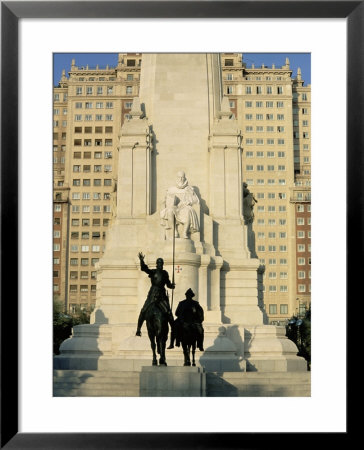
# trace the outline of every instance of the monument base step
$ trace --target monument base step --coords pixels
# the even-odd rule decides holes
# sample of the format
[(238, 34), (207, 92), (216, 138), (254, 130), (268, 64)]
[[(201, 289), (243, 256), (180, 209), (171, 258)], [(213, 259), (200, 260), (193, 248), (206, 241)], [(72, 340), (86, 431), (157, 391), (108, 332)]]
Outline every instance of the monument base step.
[(58, 397), (147, 397), (153, 396), (166, 397), (204, 396), (211, 397), (309, 397), (311, 393), (311, 372), (223, 372), (205, 372), (199, 367), (185, 367), (143, 366), (137, 371), (82, 370), (54, 370), (53, 389), (53, 396)]
[(227, 372), (222, 374), (216, 373), (206, 373), (206, 396), (209, 397), (311, 397), (311, 372), (259, 372)]

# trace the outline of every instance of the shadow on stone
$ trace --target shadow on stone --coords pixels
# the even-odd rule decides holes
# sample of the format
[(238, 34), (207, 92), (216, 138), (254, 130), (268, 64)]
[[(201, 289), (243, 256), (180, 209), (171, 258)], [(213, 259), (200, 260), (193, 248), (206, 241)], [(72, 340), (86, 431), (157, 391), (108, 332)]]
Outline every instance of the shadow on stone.
[(228, 382), (222, 378), (222, 374), (208, 373), (206, 375), (206, 397), (238, 397), (238, 389), (232, 384)]
[(223, 326), (219, 328), (219, 333), (212, 346), (206, 348), (199, 360), (200, 365), (204, 368), (206, 372), (238, 372), (242, 371), (240, 364), (241, 359), (237, 355), (237, 349), (235, 344), (227, 336), (227, 329)]

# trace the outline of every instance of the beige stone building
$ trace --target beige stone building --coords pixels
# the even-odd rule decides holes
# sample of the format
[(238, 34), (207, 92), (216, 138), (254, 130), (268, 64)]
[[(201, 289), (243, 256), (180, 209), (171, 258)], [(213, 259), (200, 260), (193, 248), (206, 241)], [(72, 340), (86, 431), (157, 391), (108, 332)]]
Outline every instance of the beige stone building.
[[(224, 53), (222, 57), (222, 65), (224, 85), (224, 94), (229, 96), (231, 110), (236, 115), (244, 137), (243, 146), (243, 176), (257, 202), (255, 206), (255, 218), (253, 226), (256, 253), (265, 269), (263, 277), (263, 302), (271, 323), (282, 323), (298, 310), (298, 300), (308, 306), (310, 302), (310, 287), (307, 282), (310, 275), (310, 225), (309, 218), (299, 217), (302, 209), (307, 209), (310, 197), (310, 86), (304, 86), (299, 69), (297, 79), (293, 79), (289, 59), (283, 67), (253, 67), (248, 67), (243, 63), (241, 55)], [(309, 242), (305, 242), (305, 257), (299, 256), (299, 249), (302, 250), (302, 235)], [(300, 281), (302, 276), (306, 276), (304, 286)], [(300, 229), (302, 222), (306, 225), (305, 231)], [(304, 275), (302, 268), (305, 261)]]
[[(141, 58), (139, 54), (119, 54), (117, 67), (78, 67), (73, 59), (67, 79), (64, 73), (58, 87), (54, 88), (54, 141), (53, 145), (54, 157), (55, 222), (54, 249), (54, 291), (65, 304), (68, 312), (74, 312), (77, 307), (93, 309), (96, 295), (96, 273), (95, 266), (102, 254), (105, 245), (106, 231), (113, 217), (116, 185), (118, 152), (117, 147), (118, 133), (131, 108), (133, 98), (138, 95)], [(62, 199), (62, 215), (58, 218), (60, 199)], [(62, 224), (62, 233), (55, 228)]]
[[(302, 231), (305, 231), (305, 264), (310, 262), (309, 220), (306, 216), (303, 225), (298, 205), (305, 204), (306, 212), (310, 195), (310, 86), (304, 86), (299, 73), (293, 80), (289, 61), (282, 67), (245, 67), (240, 54), (221, 54), (224, 94), (228, 96), (231, 110), (238, 120), (243, 136), (242, 177), (257, 200), (253, 225), (256, 253), (265, 269), (263, 277), (263, 300), (267, 314), (272, 322), (282, 322), (297, 311), (298, 303), (310, 304), (309, 269), (305, 266), (305, 283), (300, 283), (302, 272), (300, 250)], [(68, 78), (63, 74), (59, 86), (54, 89), (54, 149), (55, 224), (54, 229), (54, 290), (72, 313), (77, 306), (93, 308), (96, 296), (96, 275), (95, 266), (103, 252), (107, 230), (113, 217), (118, 161), (118, 136), (122, 123), (127, 120), (134, 97), (138, 96), (142, 56), (138, 54), (119, 54), (117, 68), (78, 67), (73, 60)], [(305, 284), (305, 291), (298, 285)]]

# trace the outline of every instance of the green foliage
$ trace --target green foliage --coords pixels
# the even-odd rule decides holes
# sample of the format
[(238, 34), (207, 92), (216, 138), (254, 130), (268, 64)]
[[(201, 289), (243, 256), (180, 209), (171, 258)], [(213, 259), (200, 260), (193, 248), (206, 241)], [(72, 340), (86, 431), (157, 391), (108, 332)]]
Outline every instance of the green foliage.
[(77, 325), (90, 323), (90, 311), (78, 309), (74, 314), (64, 314), (64, 306), (62, 302), (60, 302), (58, 298), (55, 298), (53, 302), (53, 353), (57, 355), (59, 354), (59, 348), (62, 342), (66, 339), (70, 337), (72, 333), (72, 328)]
[(304, 317), (300, 318), (294, 315), (289, 321), (286, 327), (286, 336), (290, 339), (297, 345), (298, 350), (298, 356), (301, 356), (305, 358), (307, 362), (307, 367), (309, 371), (311, 368), (311, 309), (309, 308), (306, 312)]

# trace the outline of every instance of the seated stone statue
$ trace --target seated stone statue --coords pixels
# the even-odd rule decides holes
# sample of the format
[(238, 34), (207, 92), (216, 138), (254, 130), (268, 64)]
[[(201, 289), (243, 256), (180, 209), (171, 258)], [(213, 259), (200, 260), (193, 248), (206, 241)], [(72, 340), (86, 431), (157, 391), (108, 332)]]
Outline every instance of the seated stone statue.
[(199, 204), (199, 200), (191, 185), (190, 187), (183, 171), (177, 172), (176, 186), (168, 188), (164, 202), (164, 207), (160, 213), (162, 227), (163, 225), (166, 230), (171, 229), (175, 231), (175, 237), (180, 237), (176, 225), (181, 224), (183, 227), (182, 237), (188, 240), (189, 234), (199, 231), (199, 222), (197, 214), (192, 205)]

